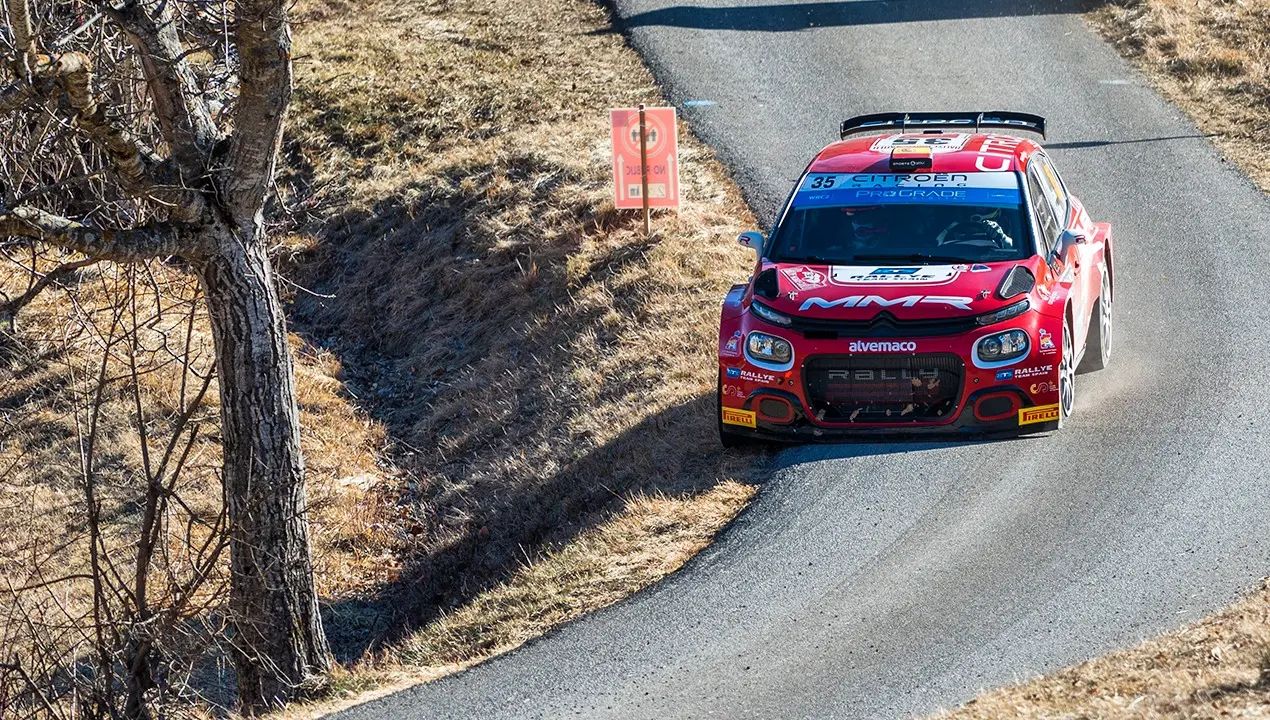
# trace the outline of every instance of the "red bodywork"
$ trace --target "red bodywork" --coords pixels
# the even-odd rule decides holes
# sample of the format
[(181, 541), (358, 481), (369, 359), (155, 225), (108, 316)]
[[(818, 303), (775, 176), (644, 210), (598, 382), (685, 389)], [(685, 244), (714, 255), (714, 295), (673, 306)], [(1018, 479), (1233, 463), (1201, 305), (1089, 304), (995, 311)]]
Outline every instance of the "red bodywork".
[[(1003, 134), (927, 133), (864, 136), (835, 143), (821, 151), (804, 173), (890, 173), (888, 141), (952, 144), (960, 149), (935, 151), (931, 168), (916, 173), (1015, 173), (1027, 185), (1029, 171), (1063, 189), (1061, 223), (1068, 241), (1050, 246), (1028, 199), (1034, 255), (1022, 261), (918, 269), (886, 268), (888, 272), (913, 272), (903, 282), (857, 267), (772, 263), (762, 247), (749, 284), (734, 286), (723, 304), (718, 348), (721, 430), (727, 435), (793, 440), (914, 431), (938, 433), (1047, 430), (1059, 426), (1059, 389), (1064, 321), (1069, 323), (1074, 365), (1081, 357), (1104, 276), (1112, 273), (1112, 242), (1109, 225), (1092, 221), (1080, 202), (1065, 189), (1048, 159), (1031, 167), (1045, 152), (1033, 141)], [(1026, 331), (1031, 349), (1021, 359), (995, 365), (978, 360), (974, 345), (982, 337), (1015, 327)], [(754, 330), (786, 339), (794, 348), (788, 369), (750, 359), (745, 338)], [(1036, 278), (1031, 292), (1004, 299), (998, 295), (1005, 274), (1021, 264)], [(1030, 309), (1004, 321), (981, 326), (973, 319), (1019, 302), (1027, 297)], [(793, 327), (768, 322), (749, 310), (755, 300), (795, 320)], [(775, 293), (770, 289), (771, 275), (765, 276), (766, 291), (756, 297), (756, 287), (767, 270), (775, 270)], [(921, 413), (905, 412), (908, 406), (921, 408)]]

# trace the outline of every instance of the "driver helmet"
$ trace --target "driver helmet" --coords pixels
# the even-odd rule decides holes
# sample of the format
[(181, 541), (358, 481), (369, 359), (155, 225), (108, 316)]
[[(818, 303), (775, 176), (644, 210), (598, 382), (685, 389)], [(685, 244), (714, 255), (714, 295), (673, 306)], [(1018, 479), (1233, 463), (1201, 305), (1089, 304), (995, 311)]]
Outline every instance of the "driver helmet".
[(848, 217), (855, 239), (862, 244), (876, 246), (884, 242), (891, 229), (880, 206), (858, 206), (842, 208), (842, 212)]

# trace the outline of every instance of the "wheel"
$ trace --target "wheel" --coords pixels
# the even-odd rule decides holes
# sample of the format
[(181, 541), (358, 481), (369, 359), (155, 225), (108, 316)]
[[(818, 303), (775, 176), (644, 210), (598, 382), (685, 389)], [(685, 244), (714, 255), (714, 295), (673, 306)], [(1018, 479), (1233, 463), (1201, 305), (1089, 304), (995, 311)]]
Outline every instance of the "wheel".
[(720, 378), (717, 383), (716, 396), (716, 420), (720, 442), (725, 449), (732, 449), (744, 447), (749, 444), (745, 438), (741, 436), (727, 431), (722, 422), (722, 379)]
[(1063, 425), (1064, 421), (1072, 414), (1075, 402), (1075, 389), (1074, 348), (1070, 323), (1064, 319), (1059, 378), (1059, 428)]
[(1108, 367), (1111, 355), (1113, 331), (1112, 320), (1112, 287), (1109, 274), (1104, 271), (1099, 295), (1092, 313), (1090, 325), (1087, 335), (1084, 355), (1077, 371), (1081, 373), (1092, 372)]

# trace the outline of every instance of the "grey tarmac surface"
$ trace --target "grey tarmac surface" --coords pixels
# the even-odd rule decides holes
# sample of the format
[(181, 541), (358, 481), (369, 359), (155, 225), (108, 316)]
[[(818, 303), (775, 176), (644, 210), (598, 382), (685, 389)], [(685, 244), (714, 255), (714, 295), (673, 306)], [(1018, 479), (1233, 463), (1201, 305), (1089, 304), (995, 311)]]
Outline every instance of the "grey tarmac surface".
[(770, 218), (813, 152), (836, 137), (838, 122), (851, 114), (889, 110), (1012, 109), (1041, 113), (1051, 120), (1049, 147), (1061, 172), (1097, 219), (1113, 221), (1116, 240), (1116, 344), (1112, 368), (1078, 378), (1077, 414), (1065, 430), (1044, 437), (974, 444), (916, 443), (827, 445), (787, 450), (750, 511), (681, 573), (644, 593), (470, 671), (354, 709), (341, 718), (900, 718), (958, 704), (978, 691), (1065, 665), (1200, 617), (1237, 596), (1270, 570), (1270, 500), (1265, 435), (1270, 402), (1266, 349), (1270, 347), (1270, 202), (1084, 24), (1077, 6), (1051, 2), (892, 0), (771, 4), (701, 0), (695, 6), (657, 0), (616, 0), (631, 37), (682, 109), (689, 121), (731, 167), (757, 211)]

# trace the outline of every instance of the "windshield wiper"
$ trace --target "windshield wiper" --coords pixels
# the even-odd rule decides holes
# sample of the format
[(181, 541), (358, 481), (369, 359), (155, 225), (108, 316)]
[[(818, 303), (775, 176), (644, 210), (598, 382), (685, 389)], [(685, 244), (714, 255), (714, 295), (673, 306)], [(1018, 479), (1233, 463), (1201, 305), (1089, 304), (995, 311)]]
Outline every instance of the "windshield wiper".
[(836, 261), (818, 256), (808, 256), (804, 257), (779, 257), (776, 262), (785, 263), (798, 263), (824, 265), (842, 264)]
[(862, 255), (853, 257), (851, 262), (867, 261), (871, 262), (908, 263), (976, 263), (981, 261), (955, 256), (930, 255), (917, 253), (906, 255)]

